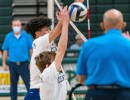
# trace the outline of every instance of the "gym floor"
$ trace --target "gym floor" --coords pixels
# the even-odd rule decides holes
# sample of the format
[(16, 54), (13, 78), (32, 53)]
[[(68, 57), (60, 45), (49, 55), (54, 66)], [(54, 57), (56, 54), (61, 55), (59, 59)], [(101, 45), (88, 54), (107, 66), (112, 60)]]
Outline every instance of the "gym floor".
[[(10, 100), (10, 97), (0, 97), (0, 100)], [(23, 96), (19, 96), (18, 99), (19, 100), (23, 100), (25, 98)]]

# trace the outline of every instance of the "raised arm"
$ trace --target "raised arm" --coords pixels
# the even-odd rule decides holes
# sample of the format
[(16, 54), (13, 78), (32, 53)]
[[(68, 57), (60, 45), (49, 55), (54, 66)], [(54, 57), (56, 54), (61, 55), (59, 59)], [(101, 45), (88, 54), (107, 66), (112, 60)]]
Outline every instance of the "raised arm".
[(50, 43), (56, 39), (59, 35), (61, 32), (62, 27), (62, 23), (63, 22), (59, 21), (53, 30), (50, 32), (49, 37), (49, 43)]
[(64, 9), (62, 9), (60, 13), (61, 13), (62, 17), (61, 19), (63, 22), (62, 33), (58, 44), (58, 48), (55, 59), (55, 63), (57, 71), (60, 71), (61, 67), (61, 65), (65, 52), (67, 47), (68, 35), (68, 29), (69, 19), (70, 21), (69, 16), (69, 12), (67, 11), (67, 7), (64, 7)]
[(56, 39), (58, 37), (62, 30), (63, 20), (61, 20), (61, 16), (65, 16), (63, 15), (66, 13), (62, 13), (62, 15), (61, 14), (60, 12), (63, 10), (61, 9), (59, 13), (57, 10), (56, 15), (56, 16), (58, 20), (58, 22), (54, 29), (50, 32), (49, 37), (49, 43), (50, 43)]

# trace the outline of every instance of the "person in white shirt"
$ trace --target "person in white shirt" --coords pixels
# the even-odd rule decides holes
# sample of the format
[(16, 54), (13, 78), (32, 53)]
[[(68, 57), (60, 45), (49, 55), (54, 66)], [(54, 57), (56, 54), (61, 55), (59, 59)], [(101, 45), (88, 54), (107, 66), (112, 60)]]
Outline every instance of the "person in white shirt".
[[(59, 20), (55, 28), (51, 31), (49, 31), (49, 28), (52, 22), (51, 19), (44, 17), (41, 16), (41, 17), (34, 18), (29, 21), (25, 26), (25, 30), (32, 35), (35, 40), (33, 42), (33, 53), (31, 58), (30, 67), (30, 89), (28, 93), (26, 95), (24, 99), (25, 100), (40, 100), (39, 92), (40, 84), (39, 79), (39, 75), (40, 71), (38, 69), (36, 65), (35, 58), (38, 54), (44, 51), (49, 51), (56, 50), (56, 48), (54, 44), (52, 44), (52, 42), (61, 32), (63, 22), (63, 18), (62, 17), (66, 16), (65, 13), (61, 13), (60, 14), (61, 10), (58, 15), (58, 13), (56, 14), (58, 19), (59, 19)], [(64, 12), (64, 9), (60, 9), (63, 10)]]
[(56, 54), (55, 53), (55, 52), (50, 51), (50, 52), (48, 51), (40, 53), (39, 55), (35, 57), (36, 63), (37, 66), (41, 73), (40, 77), (41, 79), (40, 92), (40, 96), (41, 100), (66, 100), (67, 93), (66, 82), (64, 76), (64, 74), (60, 73), (61, 69), (61, 64), (67, 47), (68, 35), (68, 27), (70, 19), (69, 18), (69, 12), (67, 11), (67, 7), (64, 7), (64, 12), (62, 10), (61, 13), (66, 13), (65, 14), (65, 16), (61, 17), (65, 20), (63, 20), (62, 33), (60, 37)]

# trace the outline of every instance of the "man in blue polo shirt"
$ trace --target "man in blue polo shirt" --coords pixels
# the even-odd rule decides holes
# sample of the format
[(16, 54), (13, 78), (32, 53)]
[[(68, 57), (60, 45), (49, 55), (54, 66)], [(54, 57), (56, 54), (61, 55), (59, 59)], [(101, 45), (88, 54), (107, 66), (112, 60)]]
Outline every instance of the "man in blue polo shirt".
[(11, 85), (10, 90), (11, 100), (17, 100), (17, 85), (19, 77), (19, 75), (21, 76), (24, 82), (27, 89), (28, 91), (29, 89), (30, 81), (29, 66), (29, 62), (28, 62), (32, 53), (32, 37), (24, 31), (22, 29), (21, 22), (18, 20), (14, 20), (12, 23), (12, 27), (13, 31), (7, 34), (2, 47), (3, 53), (3, 59), (2, 66), (4, 70), (8, 70), (6, 63), (7, 57), (9, 62), (9, 67), (10, 75)]
[(130, 40), (122, 36), (122, 30), (125, 28), (126, 24), (123, 20), (123, 16), (121, 12), (115, 9), (110, 9), (112, 10), (109, 10), (104, 14), (103, 23), (100, 24), (102, 28), (105, 33), (104, 35), (96, 38), (91, 39), (83, 44), (78, 61), (76, 71), (76, 73), (78, 77), (79, 82), (88, 86), (87, 97), (86, 95), (86, 100), (130, 100)]

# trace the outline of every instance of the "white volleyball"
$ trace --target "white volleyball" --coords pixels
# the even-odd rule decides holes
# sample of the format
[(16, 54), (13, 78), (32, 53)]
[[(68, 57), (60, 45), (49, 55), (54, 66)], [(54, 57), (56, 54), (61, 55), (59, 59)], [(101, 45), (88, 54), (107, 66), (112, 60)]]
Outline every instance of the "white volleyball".
[(77, 2), (73, 3), (69, 6), (69, 15), (71, 20), (75, 22), (80, 22), (84, 20), (86, 18), (87, 14), (87, 8), (86, 7), (83, 3)]

